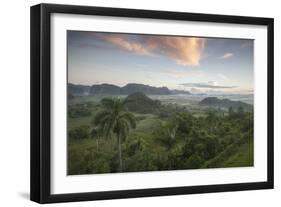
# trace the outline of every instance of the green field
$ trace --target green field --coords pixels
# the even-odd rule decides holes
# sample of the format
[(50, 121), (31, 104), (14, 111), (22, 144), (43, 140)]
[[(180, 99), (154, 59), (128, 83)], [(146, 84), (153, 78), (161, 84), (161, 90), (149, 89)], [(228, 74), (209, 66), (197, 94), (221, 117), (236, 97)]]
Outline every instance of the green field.
[(98, 115), (105, 110), (109, 110), (111, 114), (118, 113), (114, 110), (110, 111), (107, 105), (103, 105), (104, 98), (109, 98), (121, 104), (126, 100), (126, 96), (117, 97), (101, 96), (78, 96), (68, 100), (68, 175), (83, 174), (125, 172), (168, 170), (235, 167), (253, 166), (253, 112), (231, 112), (197, 105), (198, 101), (182, 99), (178, 100), (174, 97), (146, 97), (142, 95), (133, 97), (137, 100), (129, 103), (132, 105), (125, 105), (124, 109), (132, 116), (135, 127), (130, 127), (129, 120), (123, 121), (124, 125), (116, 124), (117, 122), (106, 122), (102, 116), (97, 120)]
[(253, 141), (250, 142), (245, 144), (240, 147), (239, 150), (226, 160), (223, 165), (227, 167), (238, 167), (249, 166), (253, 166), (254, 162), (253, 164)]

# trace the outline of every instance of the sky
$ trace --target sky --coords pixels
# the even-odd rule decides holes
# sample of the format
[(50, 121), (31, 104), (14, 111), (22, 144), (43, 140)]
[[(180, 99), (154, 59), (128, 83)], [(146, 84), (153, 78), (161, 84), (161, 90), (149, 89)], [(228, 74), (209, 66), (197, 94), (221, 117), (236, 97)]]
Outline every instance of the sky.
[(187, 90), (196, 93), (220, 92), (225, 93), (252, 93), (254, 86), (254, 79), (253, 48), (254, 40), (246, 39), (236, 39), (201, 37), (175, 36), (140, 34), (106, 33), (102, 32), (80, 31), (67, 31), (68, 77), (68, 83), (88, 85), (107, 83), (116, 85), (123, 86), (129, 83), (137, 83), (160, 87), (164, 86), (173, 89)]

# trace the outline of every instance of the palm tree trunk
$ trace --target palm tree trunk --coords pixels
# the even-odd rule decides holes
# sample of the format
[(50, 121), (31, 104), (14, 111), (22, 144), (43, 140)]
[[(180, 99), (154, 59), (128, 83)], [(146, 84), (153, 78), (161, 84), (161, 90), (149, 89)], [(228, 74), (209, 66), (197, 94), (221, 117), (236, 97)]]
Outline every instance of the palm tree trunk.
[(96, 146), (98, 152), (99, 150), (99, 140), (98, 139), (100, 138), (97, 138), (96, 141)]
[(121, 143), (121, 139), (120, 134), (116, 135), (118, 136), (118, 144), (119, 158), (119, 167), (121, 169), (119, 169), (121, 173), (123, 169), (122, 162), (122, 152)]

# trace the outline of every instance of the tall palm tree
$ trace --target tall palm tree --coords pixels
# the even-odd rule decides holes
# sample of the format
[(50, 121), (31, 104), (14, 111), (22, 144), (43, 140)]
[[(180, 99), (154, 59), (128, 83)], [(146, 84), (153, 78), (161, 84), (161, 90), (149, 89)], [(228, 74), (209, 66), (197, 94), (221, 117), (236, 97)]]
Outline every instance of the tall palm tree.
[(135, 128), (136, 126), (136, 122), (134, 117), (132, 113), (128, 112), (125, 106), (125, 101), (123, 101), (119, 98), (106, 98), (101, 100), (101, 102), (103, 109), (95, 116), (94, 120), (94, 124), (99, 127), (106, 137), (115, 137), (117, 138), (119, 158), (119, 170), (121, 173), (123, 169), (122, 158), (122, 145), (121, 147), (122, 142), (127, 136), (129, 133), (130, 128)]
[(94, 126), (91, 130), (90, 133), (91, 137), (95, 137), (96, 142), (96, 146), (98, 152), (99, 150), (99, 139), (101, 138), (102, 132), (100, 128), (101, 127), (96, 126), (92, 123)]

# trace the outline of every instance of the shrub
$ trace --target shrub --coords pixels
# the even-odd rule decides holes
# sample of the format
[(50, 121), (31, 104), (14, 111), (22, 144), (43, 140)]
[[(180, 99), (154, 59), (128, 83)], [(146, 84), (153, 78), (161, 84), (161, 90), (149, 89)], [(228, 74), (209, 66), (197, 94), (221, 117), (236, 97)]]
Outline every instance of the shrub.
[(82, 125), (78, 127), (76, 127), (73, 129), (69, 130), (68, 135), (69, 139), (85, 139), (90, 138), (90, 127), (87, 125)]

